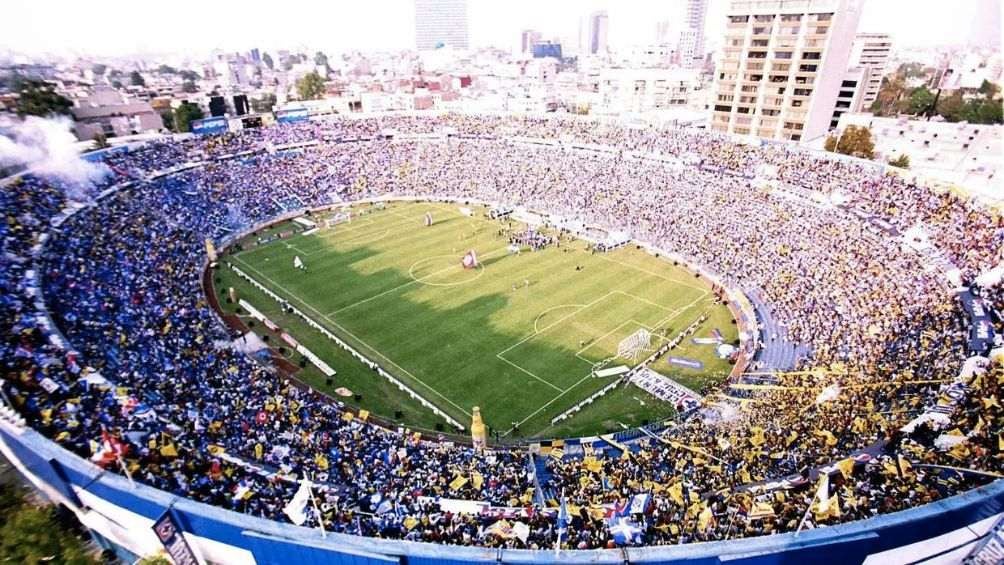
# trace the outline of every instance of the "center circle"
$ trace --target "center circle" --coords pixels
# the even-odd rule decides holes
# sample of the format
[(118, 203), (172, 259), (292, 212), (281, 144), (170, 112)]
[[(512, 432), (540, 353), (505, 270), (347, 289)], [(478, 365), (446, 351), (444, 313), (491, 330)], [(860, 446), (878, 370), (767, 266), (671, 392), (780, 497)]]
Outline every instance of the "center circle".
[(409, 274), (417, 283), (433, 286), (456, 286), (474, 281), (484, 273), (484, 266), (479, 263), (475, 268), (464, 268), (461, 263), (462, 255), (440, 255), (423, 258), (413, 263), (409, 270)]

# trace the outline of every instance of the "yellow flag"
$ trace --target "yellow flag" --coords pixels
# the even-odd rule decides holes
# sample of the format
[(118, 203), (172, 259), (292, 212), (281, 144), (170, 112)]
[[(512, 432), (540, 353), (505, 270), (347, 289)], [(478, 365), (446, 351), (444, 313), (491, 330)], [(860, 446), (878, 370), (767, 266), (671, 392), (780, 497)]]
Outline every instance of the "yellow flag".
[(966, 442), (962, 442), (952, 447), (947, 453), (950, 456), (960, 461), (965, 461), (971, 454), (970, 450), (966, 444)]
[(177, 457), (178, 453), (173, 443), (167, 443), (161, 447), (160, 450), (161, 455), (167, 457)]
[(222, 446), (214, 444), (210, 444), (207, 449), (211, 455), (219, 455), (225, 453), (225, 449)]
[(838, 462), (836, 465), (838, 469), (846, 480), (852, 477), (855, 461), (851, 458), (847, 458)]
[(705, 505), (699, 517), (698, 522), (698, 526), (701, 531), (706, 531), (709, 527), (714, 519), (713, 513), (709, 506)]
[(315, 465), (323, 471), (329, 469), (329, 462), (326, 456), (320, 453), (315, 456)]
[(983, 398), (982, 401), (985, 410), (988, 410), (993, 407), (1002, 408), (998, 401), (995, 395), (988, 398)]
[(408, 530), (412, 529), (420, 523), (419, 520), (411, 516), (407, 516), (403, 521), (403, 526)]
[(465, 477), (457, 475), (449, 485), (450, 490), (458, 490), (462, 488), (469, 480)]
[(837, 438), (828, 430), (815, 431), (815, 435), (825, 438), (826, 445), (830, 447), (835, 446), (838, 442)]
[(749, 520), (762, 519), (768, 517), (774, 516), (775, 514), (773, 507), (769, 502), (755, 502), (748, 515)]
[(347, 422), (352, 422), (356, 416), (352, 413), (347, 411), (343, 413), (342, 419)]
[(476, 472), (472, 472), (471, 477), (472, 484), (475, 489), (481, 489), (484, 482), (484, 478), (480, 473), (475, 471)]
[(898, 463), (900, 471), (903, 477), (908, 477), (912, 475), (912, 465), (910, 461), (901, 455), (897, 455)]
[(760, 427), (756, 426), (751, 428), (752, 435), (749, 440), (754, 447), (758, 447), (764, 443), (765, 443), (764, 430)]
[(363, 421), (367, 421), (368, 418), (370, 414), (371, 413), (367, 410), (360, 410), (358, 416), (359, 419)]
[(685, 503), (683, 496), (683, 489), (682, 482), (677, 482), (667, 488), (667, 492), (672, 500), (678, 505), (683, 506)]
[(738, 473), (740, 479), (742, 483), (748, 483), (752, 482), (750, 473), (746, 468), (741, 468)]

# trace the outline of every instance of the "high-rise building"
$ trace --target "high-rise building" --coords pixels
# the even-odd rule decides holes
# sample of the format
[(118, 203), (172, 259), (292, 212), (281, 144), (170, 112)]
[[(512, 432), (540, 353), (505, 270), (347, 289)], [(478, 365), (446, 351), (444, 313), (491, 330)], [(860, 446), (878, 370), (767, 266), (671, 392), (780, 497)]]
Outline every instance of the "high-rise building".
[(811, 142), (822, 138), (828, 130), (842, 83), (849, 66), (850, 50), (860, 17), (863, 0), (733, 0), (728, 10), (724, 45), (716, 70), (711, 125), (715, 131), (773, 139)]
[(873, 71), (870, 67), (856, 66), (847, 70), (841, 83), (830, 124), (830, 129), (837, 128), (842, 114), (858, 112), (863, 105), (863, 100), (871, 80)]
[(684, 17), (684, 31), (681, 35), (681, 41), (678, 51), (681, 56), (681, 62), (687, 66), (698, 66), (703, 63), (705, 55), (704, 46), (704, 35), (705, 19), (707, 11), (707, 0), (688, 0)]
[(858, 33), (853, 43), (849, 63), (850, 67), (861, 67), (869, 70), (867, 80), (862, 86), (862, 93), (856, 107), (852, 108), (853, 112), (867, 111), (878, 96), (882, 79), (886, 72), (891, 53), (892, 44), (891, 37), (885, 33)]
[(542, 37), (541, 33), (531, 29), (521, 31), (521, 54), (527, 54), (532, 53), (534, 45), (540, 42)]
[(420, 50), (429, 50), (447, 46), (465, 50), (469, 48), (469, 43), (467, 13), (468, 0), (415, 0), (415, 23), (416, 47)]
[(662, 20), (656, 23), (655, 42), (658, 44), (666, 43), (669, 39), (672, 27), (670, 20)]
[(608, 15), (606, 11), (597, 11), (590, 15), (588, 21), (588, 42), (586, 52), (590, 54), (607, 53), (608, 45)]

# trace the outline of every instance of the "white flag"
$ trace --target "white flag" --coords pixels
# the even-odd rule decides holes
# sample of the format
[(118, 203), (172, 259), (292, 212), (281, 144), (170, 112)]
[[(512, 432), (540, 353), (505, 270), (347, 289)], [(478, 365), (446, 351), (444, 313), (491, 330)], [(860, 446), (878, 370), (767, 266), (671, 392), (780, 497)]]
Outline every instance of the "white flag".
[(311, 496), (311, 481), (304, 479), (301, 483), (299, 488), (294, 496), (284, 508), (284, 512), (294, 524), (301, 525), (306, 521), (307, 517), (305, 513), (306, 508)]
[(530, 534), (530, 528), (527, 524), (520, 522), (515, 522), (512, 527), (513, 534), (525, 544)]

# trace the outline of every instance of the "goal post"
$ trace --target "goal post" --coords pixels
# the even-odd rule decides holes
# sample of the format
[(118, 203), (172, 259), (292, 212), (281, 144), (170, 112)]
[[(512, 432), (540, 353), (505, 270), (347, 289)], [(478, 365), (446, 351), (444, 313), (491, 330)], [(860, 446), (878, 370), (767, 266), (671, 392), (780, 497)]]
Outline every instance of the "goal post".
[(634, 360), (645, 350), (650, 347), (652, 336), (651, 332), (645, 328), (641, 328), (619, 342), (618, 349), (618, 357)]

